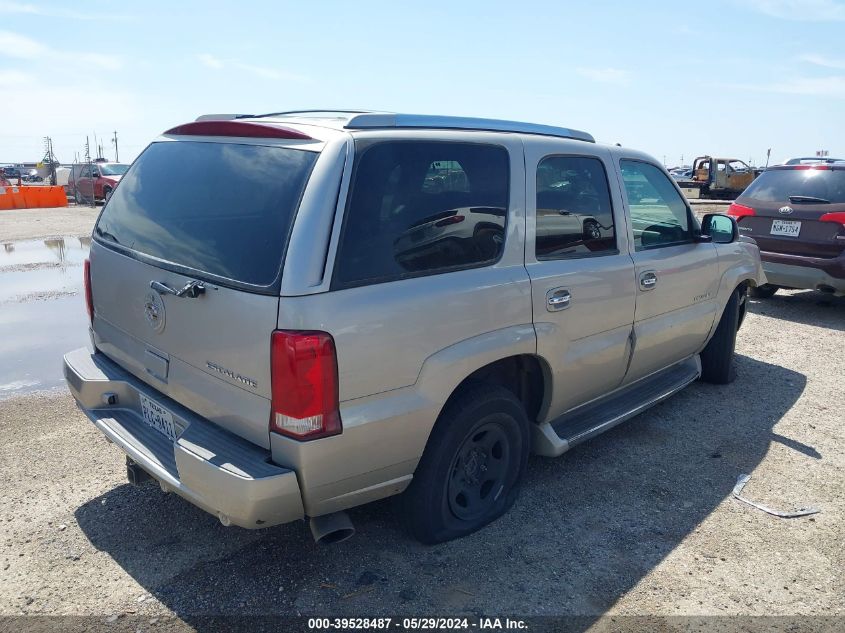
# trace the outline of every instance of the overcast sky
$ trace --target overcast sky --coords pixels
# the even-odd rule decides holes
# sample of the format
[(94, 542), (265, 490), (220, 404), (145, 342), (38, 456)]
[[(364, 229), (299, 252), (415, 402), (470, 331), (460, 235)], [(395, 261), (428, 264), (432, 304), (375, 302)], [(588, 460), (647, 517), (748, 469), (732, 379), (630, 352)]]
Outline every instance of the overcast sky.
[(324, 2), (106, 1), (68, 2), (0, 0), (0, 162), (40, 160), (44, 136), (51, 135), (58, 158), (69, 163), (82, 150), (86, 136), (102, 138), (106, 156), (114, 158), (109, 136), (117, 129), (122, 162), (133, 159), (157, 133), (210, 112), (260, 113), (292, 109), (355, 108), (515, 119), (585, 129), (600, 141), (640, 148), (673, 165), (705, 152), (764, 163), (766, 148), (772, 148), (772, 162), (826, 148), (834, 156), (845, 156), (845, 0), (706, 0), (699, 2), (510, 1)]

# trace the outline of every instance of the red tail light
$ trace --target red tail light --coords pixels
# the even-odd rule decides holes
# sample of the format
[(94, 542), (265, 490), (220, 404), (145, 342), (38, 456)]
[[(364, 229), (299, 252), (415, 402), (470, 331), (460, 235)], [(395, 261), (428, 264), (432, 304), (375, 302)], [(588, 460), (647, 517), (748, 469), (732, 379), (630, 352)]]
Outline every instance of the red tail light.
[(825, 213), (820, 217), (820, 221), (825, 222), (836, 222), (841, 224), (845, 227), (845, 212), (834, 212), (832, 213)]
[(734, 202), (729, 207), (727, 211), (727, 215), (731, 216), (737, 219), (748, 216), (755, 216), (756, 214), (753, 208), (744, 205), (738, 204)]
[(89, 322), (93, 323), (94, 308), (93, 303), (93, 299), (91, 286), (90, 259), (85, 259), (83, 267), (84, 281), (84, 292), (87, 310), (89, 318)]
[(271, 350), (272, 404), (270, 430), (299, 440), (309, 440), (338, 434), (343, 431), (338, 406), (338, 386), (336, 353), (333, 338), (325, 332), (307, 331), (276, 331), (272, 333)]

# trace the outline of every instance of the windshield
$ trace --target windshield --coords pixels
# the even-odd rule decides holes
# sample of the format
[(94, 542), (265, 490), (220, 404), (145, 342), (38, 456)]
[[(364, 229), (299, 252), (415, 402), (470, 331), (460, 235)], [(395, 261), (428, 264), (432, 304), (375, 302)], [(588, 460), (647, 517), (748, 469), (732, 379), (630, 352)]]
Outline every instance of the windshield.
[(246, 284), (268, 287), (278, 281), (286, 240), (303, 190), (318, 153), (278, 147), (224, 143), (178, 141), (153, 143), (132, 165), (106, 205), (94, 231), (96, 238), (177, 266)]
[(125, 164), (112, 163), (107, 164), (99, 164), (97, 165), (102, 175), (122, 176), (126, 173), (130, 166)]
[(760, 175), (745, 191), (742, 197), (767, 202), (786, 203), (790, 202), (790, 196), (800, 196), (812, 198), (819, 198), (834, 203), (845, 203), (845, 170), (839, 169), (804, 169), (775, 169), (769, 170)]

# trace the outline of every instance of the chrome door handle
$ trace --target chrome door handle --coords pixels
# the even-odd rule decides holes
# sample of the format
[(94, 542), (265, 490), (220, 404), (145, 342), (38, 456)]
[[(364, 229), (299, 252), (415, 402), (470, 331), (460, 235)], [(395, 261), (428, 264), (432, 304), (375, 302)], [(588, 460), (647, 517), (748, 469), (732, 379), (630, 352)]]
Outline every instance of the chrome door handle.
[(569, 307), (571, 300), (571, 293), (566, 289), (552, 289), (547, 294), (547, 311), (555, 311), (564, 309)]
[(639, 280), (639, 285), (642, 290), (652, 290), (657, 284), (658, 279), (656, 273), (652, 271), (648, 271), (641, 274)]
[(169, 294), (179, 298), (184, 297), (191, 298), (195, 298), (204, 293), (206, 288), (203, 282), (195, 280), (187, 283), (182, 289), (176, 290), (158, 281), (150, 281), (150, 288), (156, 291), (160, 294)]

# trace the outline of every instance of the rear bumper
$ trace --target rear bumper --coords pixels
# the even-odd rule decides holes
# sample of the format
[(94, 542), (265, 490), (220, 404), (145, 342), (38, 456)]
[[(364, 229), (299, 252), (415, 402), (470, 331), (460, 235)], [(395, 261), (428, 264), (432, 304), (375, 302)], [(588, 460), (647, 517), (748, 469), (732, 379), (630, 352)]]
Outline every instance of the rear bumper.
[[(81, 409), (110, 441), (117, 445), (136, 463), (158, 481), (164, 490), (175, 492), (193, 504), (220, 518), (221, 522), (248, 528), (259, 528), (293, 521), (305, 517), (296, 472), (270, 463), (270, 452), (222, 429), (193, 413), (139, 380), (100, 353), (92, 353), (83, 348), (66, 354), (64, 358), (64, 374), (69, 388)], [(164, 406), (172, 413), (178, 432), (177, 440), (172, 441), (145, 423), (140, 412), (139, 392)], [(114, 404), (108, 404), (109, 395), (114, 396)]]
[(761, 251), (761, 258), (766, 275), (770, 284), (779, 286), (802, 289), (816, 289), (822, 287), (832, 288), (838, 293), (845, 293), (845, 254), (833, 259), (817, 258)]

